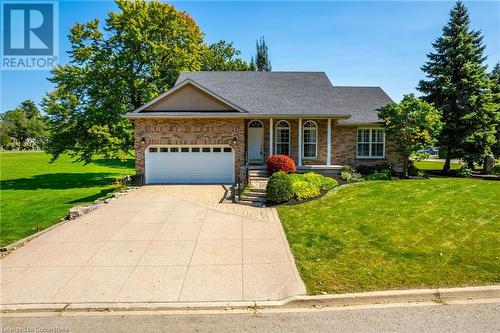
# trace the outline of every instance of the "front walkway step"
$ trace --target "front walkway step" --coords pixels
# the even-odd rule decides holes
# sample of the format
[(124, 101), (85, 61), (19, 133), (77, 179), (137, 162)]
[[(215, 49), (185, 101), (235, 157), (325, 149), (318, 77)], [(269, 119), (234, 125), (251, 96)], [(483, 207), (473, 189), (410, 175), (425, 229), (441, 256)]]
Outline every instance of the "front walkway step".
[(266, 201), (265, 197), (258, 197), (248, 196), (245, 194), (241, 196), (240, 201), (243, 201), (257, 203), (257, 202), (261, 203), (265, 203)]
[(265, 192), (261, 192), (245, 191), (242, 195), (244, 196), (256, 198), (265, 198), (266, 194)]

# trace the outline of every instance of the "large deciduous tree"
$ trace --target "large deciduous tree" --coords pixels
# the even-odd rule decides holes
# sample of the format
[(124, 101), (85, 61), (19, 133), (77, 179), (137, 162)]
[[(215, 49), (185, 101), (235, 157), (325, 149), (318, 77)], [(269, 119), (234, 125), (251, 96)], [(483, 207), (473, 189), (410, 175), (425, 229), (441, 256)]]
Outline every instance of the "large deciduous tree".
[(394, 138), (397, 151), (403, 156), (403, 173), (406, 178), (408, 175), (408, 165), (410, 156), (419, 150), (428, 147), (433, 144), (442, 127), (441, 116), (440, 112), (431, 104), (415, 97), (412, 93), (409, 95), (405, 95), (400, 103), (391, 103), (379, 110), (378, 115), (383, 121), (386, 133)]
[(470, 22), (468, 11), (462, 2), (458, 1), (450, 13), (450, 18), (441, 35), (432, 45), (435, 50), (428, 54), (428, 60), (422, 68), (428, 78), (419, 82), (418, 89), (424, 94), (424, 98), (435, 105), (442, 114), (444, 126), (439, 139), (439, 143), (446, 152), (446, 161), (442, 170), (449, 171), (451, 158), (458, 157), (465, 158), (469, 165), (473, 167), (473, 162), (480, 162), (490, 152), (490, 148), (493, 142), (496, 113), (490, 89), (490, 84), (484, 63), (486, 58), (483, 54), (485, 48), (480, 31), (471, 30), (469, 26)]
[(1, 118), (1, 132), (2, 146), (10, 147), (13, 145), (12, 138), (16, 140), (21, 150), (27, 148), (26, 144), (28, 140), (31, 140), (33, 144), (41, 145), (46, 133), (43, 119), (39, 110), (32, 100), (24, 100), (17, 108), (8, 111), (3, 114)]
[(233, 43), (222, 40), (218, 42), (210, 45), (204, 54), (201, 70), (206, 71), (248, 71), (253, 70), (252, 64), (246, 62), (237, 56), (240, 56), (240, 51), (234, 48)]
[(121, 115), (138, 107), (172, 87), (181, 71), (216, 70), (240, 70), (245, 68), (244, 62), (235, 57), (238, 53), (230, 43), (220, 42), (210, 46), (204, 43), (203, 34), (197, 24), (187, 13), (179, 11), (171, 5), (157, 1), (137, 1), (117, 0), (119, 12), (110, 12), (103, 27), (98, 20), (75, 25), (70, 29), (69, 39), (71, 43), (70, 63), (54, 68), (50, 80), (56, 88), (45, 96), (42, 104), (49, 117), (52, 130), (46, 150), (55, 158), (64, 153), (68, 153), (80, 161), (89, 162), (95, 154), (101, 154), (109, 157), (124, 158), (133, 146), (133, 131), (131, 123)]

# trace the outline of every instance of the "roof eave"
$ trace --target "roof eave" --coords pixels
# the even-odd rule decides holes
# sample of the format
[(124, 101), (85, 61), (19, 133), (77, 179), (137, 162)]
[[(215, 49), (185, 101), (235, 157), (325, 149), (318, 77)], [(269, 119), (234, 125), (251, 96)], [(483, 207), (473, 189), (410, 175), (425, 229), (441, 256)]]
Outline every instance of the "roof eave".
[(223, 114), (225, 113), (204, 114), (199, 115), (193, 114), (180, 115), (156, 114), (150, 112), (148, 113), (128, 113), (122, 116), (129, 119), (175, 119), (198, 118), (202, 119), (209, 118), (229, 118), (240, 119), (240, 118), (247, 119), (267, 119), (271, 118), (288, 119), (297, 119), (301, 118), (316, 119), (349, 119), (352, 115), (338, 114), (332, 114), (328, 115), (322, 114), (257, 114), (241, 113)]

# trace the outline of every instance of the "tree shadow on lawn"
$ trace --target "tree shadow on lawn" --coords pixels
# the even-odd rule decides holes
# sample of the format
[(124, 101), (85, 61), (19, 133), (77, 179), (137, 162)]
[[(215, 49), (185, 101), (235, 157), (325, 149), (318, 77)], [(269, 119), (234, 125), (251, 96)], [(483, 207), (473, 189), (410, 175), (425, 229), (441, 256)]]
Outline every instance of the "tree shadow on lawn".
[(111, 193), (116, 189), (110, 188), (106, 189), (104, 189), (97, 193), (96, 194), (81, 198), (66, 202), (68, 204), (79, 204), (93, 202), (98, 199), (106, 197), (109, 193)]
[(123, 160), (113, 159), (99, 158), (101, 159), (96, 159), (91, 161), (89, 164), (93, 164), (97, 166), (107, 167), (112, 168), (126, 169), (126, 168), (130, 169), (134, 169), (135, 167), (135, 160), (134, 158), (130, 158)]
[(51, 174), (44, 174), (38, 175), (28, 178), (20, 178), (0, 181), (0, 189), (5, 190), (25, 190), (48, 189), (53, 189), (57, 190), (62, 189), (83, 188), (87, 188), (110, 185), (120, 176), (112, 173), (53, 173)]

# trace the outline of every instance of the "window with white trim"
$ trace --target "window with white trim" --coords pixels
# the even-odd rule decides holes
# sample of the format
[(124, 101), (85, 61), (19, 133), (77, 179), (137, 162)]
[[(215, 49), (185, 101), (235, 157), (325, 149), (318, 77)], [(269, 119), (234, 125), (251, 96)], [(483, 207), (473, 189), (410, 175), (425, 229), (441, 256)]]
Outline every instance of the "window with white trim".
[(289, 123), (283, 120), (282, 120), (276, 123), (276, 138), (275, 140), (276, 142), (275, 146), (276, 154), (288, 155), (289, 157), (290, 153), (290, 127)]
[(369, 129), (358, 129), (357, 136), (357, 158), (383, 158), (385, 155), (385, 134), (383, 129), (371, 128)]
[(303, 159), (313, 159), (317, 158), (317, 145), (318, 131), (317, 124), (313, 121), (306, 121), (303, 126)]

